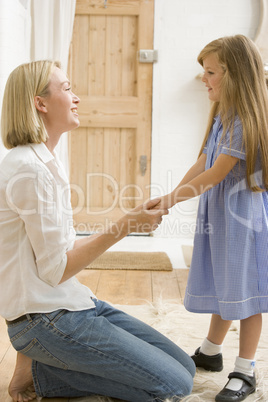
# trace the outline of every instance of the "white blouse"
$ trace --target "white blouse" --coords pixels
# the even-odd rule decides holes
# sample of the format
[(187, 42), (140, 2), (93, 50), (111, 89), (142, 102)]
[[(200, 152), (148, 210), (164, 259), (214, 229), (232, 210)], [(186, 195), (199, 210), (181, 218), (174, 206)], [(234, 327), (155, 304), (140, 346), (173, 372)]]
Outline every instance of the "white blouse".
[(83, 285), (74, 277), (59, 285), (67, 263), (66, 251), (73, 249), (76, 234), (73, 225), (72, 210), (70, 200), (70, 186), (63, 167), (56, 154), (50, 152), (44, 143), (19, 146), (11, 150), (6, 156), (0, 165), (0, 313), (6, 320), (13, 320), (27, 313), (50, 312), (59, 309), (65, 309), (74, 311), (93, 308), (94, 304), (90, 298), (95, 296), (87, 287)]

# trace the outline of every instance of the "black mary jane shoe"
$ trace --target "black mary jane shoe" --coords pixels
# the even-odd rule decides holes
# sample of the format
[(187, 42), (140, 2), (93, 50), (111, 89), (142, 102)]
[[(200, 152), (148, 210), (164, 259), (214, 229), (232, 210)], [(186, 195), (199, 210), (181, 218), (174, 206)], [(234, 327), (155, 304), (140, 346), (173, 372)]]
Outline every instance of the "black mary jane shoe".
[(200, 346), (197, 350), (196, 348), (195, 354), (191, 356), (196, 366), (202, 368), (206, 370), (215, 372), (219, 372), (223, 370), (223, 360), (222, 355), (221, 353), (214, 355), (210, 356), (202, 353), (201, 351), (200, 353)]
[(220, 393), (216, 395), (215, 401), (220, 402), (236, 402), (245, 400), (249, 395), (255, 392), (256, 388), (256, 382), (255, 373), (252, 377), (238, 372), (231, 372), (228, 377), (229, 379), (234, 378), (238, 378), (244, 381), (243, 382), (243, 383), (239, 391), (234, 391), (226, 388), (227, 383)]

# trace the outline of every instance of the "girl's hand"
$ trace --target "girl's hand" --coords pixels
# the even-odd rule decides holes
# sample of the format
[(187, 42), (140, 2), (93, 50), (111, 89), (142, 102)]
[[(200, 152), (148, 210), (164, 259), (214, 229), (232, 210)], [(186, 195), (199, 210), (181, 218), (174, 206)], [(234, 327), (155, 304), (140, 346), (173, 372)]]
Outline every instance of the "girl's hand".
[(159, 198), (159, 203), (154, 206), (154, 209), (161, 210), (167, 210), (174, 206), (173, 197), (173, 193), (171, 193)]
[(161, 206), (161, 198), (150, 200), (143, 204), (137, 207), (124, 216), (122, 219), (125, 225), (128, 224), (126, 229), (128, 233), (134, 232), (143, 233), (147, 233), (155, 230), (162, 221), (162, 216), (169, 213), (167, 209)]

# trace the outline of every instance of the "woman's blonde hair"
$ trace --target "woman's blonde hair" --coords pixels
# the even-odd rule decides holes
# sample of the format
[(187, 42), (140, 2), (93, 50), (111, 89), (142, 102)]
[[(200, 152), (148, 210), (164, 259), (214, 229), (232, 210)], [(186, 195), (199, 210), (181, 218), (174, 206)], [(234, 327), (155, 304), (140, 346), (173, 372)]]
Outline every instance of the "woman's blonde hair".
[(48, 95), (49, 91), (48, 87), (51, 75), (54, 67), (61, 67), (59, 62), (46, 60), (42, 60), (20, 65), (16, 68), (10, 75), (7, 81), (3, 98), (1, 122), (1, 132), (3, 143), (6, 148), (10, 149), (20, 145), (24, 145), (30, 143), (37, 143), (46, 142), (48, 135), (41, 117), (35, 106), (34, 100), (35, 96), (40, 96), (44, 97)]
[(213, 103), (204, 140), (199, 154), (201, 154), (209, 135), (213, 122), (214, 117), (218, 114), (220, 114), (223, 126), (223, 137), (229, 129), (232, 136), (235, 118), (237, 116), (240, 118), (243, 129), (243, 146), (245, 147), (247, 171), (247, 181), (249, 188), (253, 191), (263, 191), (256, 183), (254, 179), (254, 174), (258, 152), (260, 153), (263, 176), (263, 186), (268, 191), (268, 104), (267, 89), (265, 77), (263, 61), (257, 48), (253, 41), (242, 35), (237, 35), (221, 38), (213, 41), (206, 46), (200, 53), (198, 57), (198, 62), (203, 66), (204, 59), (211, 54), (216, 54), (224, 73), (221, 83), (220, 101)]

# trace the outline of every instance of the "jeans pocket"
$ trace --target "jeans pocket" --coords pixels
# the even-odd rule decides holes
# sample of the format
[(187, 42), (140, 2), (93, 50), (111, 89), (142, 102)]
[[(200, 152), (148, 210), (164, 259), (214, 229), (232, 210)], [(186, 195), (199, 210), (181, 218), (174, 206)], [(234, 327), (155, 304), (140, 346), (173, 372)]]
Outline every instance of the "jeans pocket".
[(19, 352), (27, 356), (33, 360), (37, 361), (44, 364), (59, 368), (66, 370), (68, 369), (68, 365), (67, 365), (57, 357), (55, 356), (50, 352), (35, 338), (36, 339), (32, 339), (30, 343), (22, 349), (18, 349), (15, 344), (12, 344), (15, 349)]

